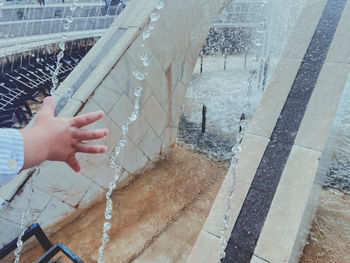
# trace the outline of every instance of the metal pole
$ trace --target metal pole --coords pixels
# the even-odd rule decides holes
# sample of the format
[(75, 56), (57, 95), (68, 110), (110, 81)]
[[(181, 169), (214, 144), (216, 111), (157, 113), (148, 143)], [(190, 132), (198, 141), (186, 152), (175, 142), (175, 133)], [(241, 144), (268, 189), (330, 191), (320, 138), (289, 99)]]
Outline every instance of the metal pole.
[(207, 108), (204, 104), (203, 106), (202, 111), (202, 133), (205, 133), (206, 125), (206, 120)]
[(225, 49), (224, 60), (224, 71), (226, 71), (226, 67), (227, 53), (227, 49)]
[(201, 60), (200, 65), (200, 74), (202, 74), (203, 70), (203, 51), (201, 51), (200, 56)]

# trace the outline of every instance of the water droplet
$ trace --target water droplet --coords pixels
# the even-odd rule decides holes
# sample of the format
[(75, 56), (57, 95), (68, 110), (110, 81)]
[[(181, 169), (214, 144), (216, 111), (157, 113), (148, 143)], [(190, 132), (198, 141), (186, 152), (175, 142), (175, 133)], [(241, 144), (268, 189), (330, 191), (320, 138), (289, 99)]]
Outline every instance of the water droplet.
[(38, 59), (37, 57), (36, 60), (39, 64), (40, 60), (39, 57)]
[(144, 52), (141, 52), (140, 57), (140, 59), (145, 67), (148, 67), (150, 64), (150, 60), (148, 54)]
[(149, 30), (153, 30), (155, 27), (155, 22), (151, 22), (149, 26)]
[(145, 40), (149, 38), (151, 34), (151, 30), (147, 30), (143, 32), (143, 40)]
[(158, 12), (156, 13), (152, 13), (150, 16), (150, 18), (151, 22), (155, 22), (156, 21), (160, 18), (160, 14)]
[(260, 39), (256, 39), (255, 41), (255, 45), (258, 47), (262, 46), (262, 43)]
[(73, 11), (77, 8), (78, 4), (74, 2), (73, 2), (71, 6), (70, 5), (70, 10)]
[(71, 16), (67, 16), (66, 19), (67, 24), (68, 23), (72, 23), (73, 21), (72, 17)]
[(264, 33), (265, 29), (265, 23), (264, 22), (260, 22), (257, 28), (257, 32), (260, 33)]
[(69, 23), (65, 23), (63, 27), (64, 27), (64, 29), (68, 30), (69, 28)]
[(161, 1), (157, 4), (156, 9), (160, 10), (160, 9), (164, 8), (164, 1)]
[(134, 75), (136, 79), (140, 80), (144, 80), (145, 77), (144, 74), (139, 71), (135, 70), (133, 71), (133, 75)]
[(60, 42), (59, 44), (59, 48), (62, 50), (65, 50), (65, 43), (64, 42)]
[(105, 232), (111, 229), (111, 223), (107, 222), (105, 222), (103, 227), (103, 231), (105, 231)]
[(135, 90), (134, 94), (135, 94), (136, 97), (139, 97), (140, 96), (143, 89), (143, 87), (142, 86), (138, 86)]
[(142, 42), (141, 47), (144, 48), (145, 46), (144, 42), (143, 44)]

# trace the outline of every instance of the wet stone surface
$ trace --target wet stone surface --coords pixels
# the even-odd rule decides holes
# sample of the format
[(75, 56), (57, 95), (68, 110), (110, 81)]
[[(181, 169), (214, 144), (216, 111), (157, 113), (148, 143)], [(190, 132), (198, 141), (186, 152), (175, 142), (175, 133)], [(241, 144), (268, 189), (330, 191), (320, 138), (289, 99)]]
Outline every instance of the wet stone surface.
[[(105, 253), (104, 262), (185, 262), (205, 221), (227, 171), (227, 166), (222, 163), (216, 163), (205, 156), (177, 146), (173, 150), (171, 158), (162, 161), (153, 169), (139, 176), (127, 186), (116, 192), (112, 195), (113, 209), (112, 227), (109, 233), (111, 240), (108, 244)], [(101, 241), (101, 236), (104, 219), (105, 202), (104, 201), (92, 207), (67, 224), (49, 239), (54, 243), (60, 241), (87, 263), (97, 261), (98, 251)], [(21, 262), (34, 262), (43, 252), (42, 247), (37, 246), (22, 256)]]

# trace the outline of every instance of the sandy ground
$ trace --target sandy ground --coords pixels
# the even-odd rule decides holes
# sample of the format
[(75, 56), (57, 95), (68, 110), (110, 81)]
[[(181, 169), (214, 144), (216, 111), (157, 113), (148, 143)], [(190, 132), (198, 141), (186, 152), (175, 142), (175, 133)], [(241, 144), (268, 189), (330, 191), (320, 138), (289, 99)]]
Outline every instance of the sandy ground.
[(307, 243), (304, 248), (303, 254), (299, 262), (300, 263), (346, 263), (350, 262), (350, 195), (333, 189), (326, 189), (322, 191), (316, 213), (308, 239)]
[[(113, 207), (112, 228), (109, 232), (111, 240), (106, 249), (104, 262), (184, 262), (188, 255), (204, 223), (227, 170), (225, 165), (214, 162), (206, 157), (177, 146), (174, 150), (170, 159), (163, 161), (153, 169), (141, 175), (133, 182), (113, 195)], [(64, 227), (49, 239), (53, 242), (60, 241), (73, 251), (86, 262), (96, 262), (98, 257), (98, 249), (100, 245), (101, 233), (104, 218), (105, 202), (96, 205), (82, 214), (74, 221)], [(44, 251), (38, 246), (21, 256), (21, 262), (34, 262)], [(60, 262), (71, 262), (67, 259)]]

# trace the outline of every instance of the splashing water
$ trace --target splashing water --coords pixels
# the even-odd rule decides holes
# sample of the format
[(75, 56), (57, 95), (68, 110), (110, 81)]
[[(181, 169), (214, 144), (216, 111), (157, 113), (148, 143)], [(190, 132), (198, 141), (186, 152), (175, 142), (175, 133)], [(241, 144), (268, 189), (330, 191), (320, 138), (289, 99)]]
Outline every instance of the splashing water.
[[(112, 219), (113, 203), (111, 197), (111, 195), (116, 187), (120, 178), (120, 177), (124, 170), (118, 163), (117, 165), (117, 159), (119, 155), (121, 150), (126, 146), (127, 142), (127, 136), (129, 125), (133, 122), (137, 120), (139, 114), (140, 106), (140, 99), (143, 89), (142, 85), (135, 88), (134, 94), (136, 98), (134, 102), (134, 110), (128, 118), (123, 124), (122, 131), (122, 136), (117, 145), (113, 151), (112, 156), (110, 162), (110, 167), (114, 169), (114, 177), (112, 182), (108, 186), (108, 190), (106, 193), (106, 207), (104, 215), (106, 220), (103, 226), (102, 236), (101, 241), (101, 245), (99, 249), (99, 254), (98, 263), (102, 263), (105, 249), (107, 244), (110, 240), (109, 236), (107, 232), (111, 229), (111, 225), (110, 220)], [(146, 73), (143, 73), (135, 69), (132, 73), (137, 80), (143, 81), (147, 75)], [(149, 67), (149, 58), (147, 54), (142, 51), (140, 55), (140, 59), (145, 67)], [(152, 24), (153, 28), (146, 30), (143, 34), (143, 40), (149, 38), (151, 34), (151, 30), (155, 27)], [(164, 2), (162, 1), (156, 6), (160, 9), (164, 7)], [(160, 16), (156, 18), (154, 22), (158, 20)], [(146, 38), (145, 35), (146, 31), (147, 33)], [(149, 20), (152, 20), (151, 16)], [(144, 43), (142, 47), (145, 47)]]
[(143, 32), (143, 40), (145, 40), (149, 38), (150, 38), (151, 34), (151, 30), (145, 30), (147, 31)]
[(145, 76), (144, 74), (137, 70), (134, 70), (133, 72), (133, 76), (134, 75), (136, 79), (140, 80), (144, 80)]
[(160, 13), (156, 12), (158, 13), (152, 13), (150, 17), (150, 21), (153, 22), (157, 21), (160, 17)]
[(17, 248), (15, 251), (15, 261), (13, 262), (17, 263), (19, 262), (21, 250), (23, 249), (23, 243), (22, 238), (26, 230), (29, 218), (30, 213), (31, 201), (33, 192), (34, 194), (34, 189), (33, 182), (35, 177), (40, 173), (40, 169), (36, 167), (34, 172), (33, 173), (32, 178), (30, 181), (29, 190), (29, 194), (27, 199), (27, 203), (21, 217), (21, 230), (19, 235), (18, 236), (17, 244)]
[(159, 10), (164, 8), (164, 1), (161, 1), (157, 4), (156, 9)]
[(148, 67), (150, 64), (150, 59), (147, 53), (143, 52), (141, 52), (140, 57), (140, 59), (145, 67)]

